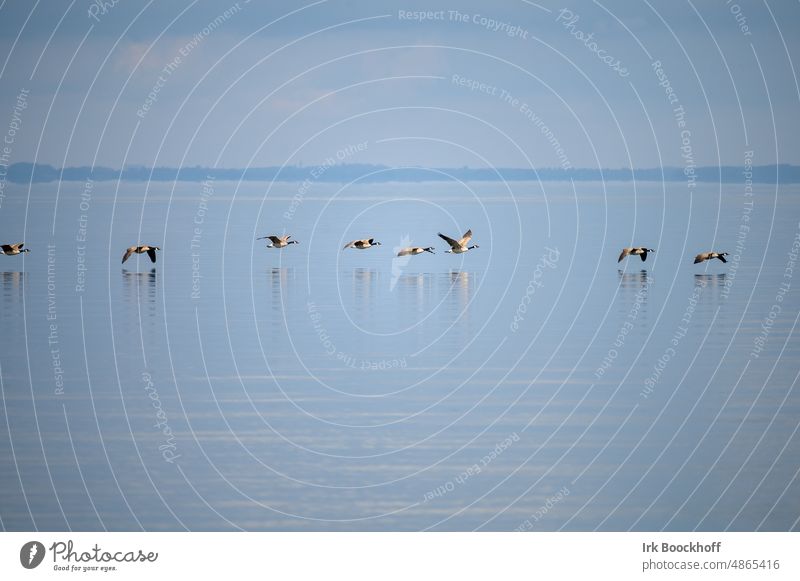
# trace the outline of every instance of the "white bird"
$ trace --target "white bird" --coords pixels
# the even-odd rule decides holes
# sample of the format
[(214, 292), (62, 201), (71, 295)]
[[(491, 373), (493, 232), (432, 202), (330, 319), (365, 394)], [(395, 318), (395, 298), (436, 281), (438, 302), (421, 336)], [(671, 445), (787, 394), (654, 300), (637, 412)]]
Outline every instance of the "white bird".
[(158, 247), (146, 245), (140, 245), (138, 246), (132, 246), (126, 249), (122, 259), (122, 263), (125, 263), (130, 257), (133, 253), (139, 254), (146, 253), (154, 264), (156, 261), (156, 250), (162, 250)]
[(299, 242), (295, 240), (288, 240), (292, 237), (290, 235), (282, 236), (269, 235), (264, 237), (257, 238), (257, 240), (265, 239), (269, 239), (272, 243), (267, 245), (267, 248), (282, 248), (287, 246), (290, 244), (299, 244)]
[(444, 240), (450, 245), (451, 249), (444, 252), (447, 253), (455, 253), (459, 254), (478, 247), (478, 245), (467, 246), (472, 237), (471, 229), (465, 233), (461, 239), (457, 241), (440, 233), (437, 235)]

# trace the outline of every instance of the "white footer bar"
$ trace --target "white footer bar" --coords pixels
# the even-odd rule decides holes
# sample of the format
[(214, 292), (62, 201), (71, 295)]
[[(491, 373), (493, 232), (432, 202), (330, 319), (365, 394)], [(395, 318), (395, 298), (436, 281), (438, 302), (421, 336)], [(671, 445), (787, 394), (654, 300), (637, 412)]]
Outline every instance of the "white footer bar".
[(228, 581), (255, 578), (263, 579), (404, 580), (455, 580), (596, 578), (622, 580), (631, 579), (800, 579), (800, 536), (796, 533), (63, 533), (0, 533), (0, 579), (159, 579), (216, 578)]

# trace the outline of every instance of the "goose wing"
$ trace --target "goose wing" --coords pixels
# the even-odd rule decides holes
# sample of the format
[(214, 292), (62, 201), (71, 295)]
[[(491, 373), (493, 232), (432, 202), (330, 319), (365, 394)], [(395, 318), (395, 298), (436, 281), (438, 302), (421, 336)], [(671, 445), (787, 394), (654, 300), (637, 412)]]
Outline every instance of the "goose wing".
[(621, 262), (624, 258), (630, 254), (632, 249), (630, 248), (624, 248), (619, 256), (618, 261), (619, 262)]
[(15, 245), (9, 244), (4, 244), (0, 246), (0, 250), (1, 248), (3, 252), (9, 252), (13, 250), (14, 246)]
[(344, 248), (344, 249), (349, 248), (359, 248), (357, 249), (363, 248), (367, 245), (368, 241), (363, 239), (361, 240), (354, 240), (347, 244)]
[(125, 263), (130, 257), (133, 254), (137, 247), (133, 246), (128, 248), (124, 254), (122, 259), (122, 263)]
[(151, 247), (147, 248), (147, 253), (152, 263), (156, 263), (156, 252), (155, 248)]
[(281, 238), (277, 236), (273, 235), (271, 235), (269, 236), (264, 237), (268, 239), (274, 244), (278, 244), (281, 243)]
[(438, 233), (438, 236), (447, 242), (451, 247), (451, 248), (456, 249), (460, 247), (461, 246), (460, 242), (440, 233)]
[(701, 253), (697, 255), (696, 256), (694, 260), (694, 264), (700, 263), (707, 259), (706, 253)]
[(463, 236), (460, 241), (460, 245), (464, 246), (468, 244), (471, 239), (473, 234), (472, 233), (471, 229), (468, 229), (468, 230)]
[(641, 257), (642, 262), (646, 261), (648, 253), (648, 251), (647, 249), (643, 249), (640, 254), (640, 259)]

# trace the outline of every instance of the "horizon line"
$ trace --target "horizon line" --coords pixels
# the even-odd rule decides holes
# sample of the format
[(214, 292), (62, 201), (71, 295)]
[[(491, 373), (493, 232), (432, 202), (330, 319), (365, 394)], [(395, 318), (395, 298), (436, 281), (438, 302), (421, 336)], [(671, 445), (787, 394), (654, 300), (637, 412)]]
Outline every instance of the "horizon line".
[(444, 181), (481, 181), (492, 182), (515, 181), (654, 181), (674, 182), (686, 181), (687, 185), (696, 182), (784, 184), (789, 183), (800, 183), (800, 165), (784, 163), (747, 166), (669, 166), (645, 168), (569, 168), (556, 167), (534, 168), (504, 167), (485, 168), (457, 167), (393, 166), (378, 164), (360, 164), (332, 163), (328, 161), (318, 165), (263, 166), (247, 168), (226, 168), (199, 166), (188, 166), (180, 168), (161, 166), (152, 167), (133, 165), (118, 169), (101, 166), (72, 166), (57, 168), (51, 165), (28, 162), (19, 162), (8, 165), (0, 164), (0, 180), (16, 183), (46, 183), (56, 181), (170, 181), (201, 182), (210, 180), (229, 181), (322, 182), (333, 183), (358, 182), (371, 183)]

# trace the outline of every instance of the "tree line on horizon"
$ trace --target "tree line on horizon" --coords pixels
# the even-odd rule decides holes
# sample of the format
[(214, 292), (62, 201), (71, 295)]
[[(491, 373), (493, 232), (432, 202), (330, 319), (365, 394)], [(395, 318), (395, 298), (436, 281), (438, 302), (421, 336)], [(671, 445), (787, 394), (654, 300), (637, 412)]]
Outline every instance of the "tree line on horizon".
[[(317, 166), (280, 166), (240, 168), (212, 168), (197, 166), (183, 168), (131, 166), (120, 169), (98, 166), (92, 167), (86, 166), (57, 168), (51, 165), (20, 162), (9, 166), (6, 179), (14, 183), (38, 183), (58, 181), (173, 181), (200, 182), (208, 180), (301, 182), (307, 180), (316, 182), (343, 183), (354, 181), (365, 183), (400, 182), (484, 181), (630, 181), (634, 180), (679, 182), (687, 179), (682, 167), (640, 168), (537, 168), (471, 168), (466, 166), (458, 168), (394, 167), (375, 164), (339, 164), (329, 167), (323, 172), (313, 172)], [(789, 164), (752, 166), (752, 183), (800, 183), (800, 166)], [(696, 180), (702, 182), (743, 183), (746, 177), (744, 168), (733, 166), (705, 166), (695, 168)]]

